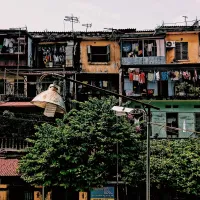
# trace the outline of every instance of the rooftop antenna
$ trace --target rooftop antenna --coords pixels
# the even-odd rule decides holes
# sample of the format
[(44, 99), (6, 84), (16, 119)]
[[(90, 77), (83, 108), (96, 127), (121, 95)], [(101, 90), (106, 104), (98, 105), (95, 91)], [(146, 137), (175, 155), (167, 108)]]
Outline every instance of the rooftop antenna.
[(89, 27), (90, 29), (92, 27), (92, 23), (90, 24), (83, 24), (81, 25), (86, 27), (86, 33)]
[(185, 19), (185, 24), (187, 27), (187, 18), (189, 17), (185, 16), (181, 16)]
[(74, 32), (74, 23), (79, 23), (79, 18), (74, 16), (73, 17), (73, 13), (71, 16), (65, 16), (64, 21), (68, 21), (71, 22), (72, 26), (72, 32)]
[(195, 21), (193, 25), (194, 26), (199, 27), (199, 21), (197, 17), (196, 17)]

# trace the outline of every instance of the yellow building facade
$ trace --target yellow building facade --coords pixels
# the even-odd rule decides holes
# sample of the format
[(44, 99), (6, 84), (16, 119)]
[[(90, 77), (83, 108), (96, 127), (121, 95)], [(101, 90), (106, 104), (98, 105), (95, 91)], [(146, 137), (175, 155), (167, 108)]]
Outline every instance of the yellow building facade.
[(173, 48), (166, 48), (166, 62), (167, 64), (174, 63), (199, 63), (200, 61), (199, 42), (199, 32), (195, 31), (185, 31), (183, 32), (167, 32), (165, 40), (166, 40), (166, 43), (170, 41), (173, 42), (172, 45), (174, 44)]
[(114, 41), (101, 41), (95, 40), (97, 41), (92, 40), (94, 41), (82, 41), (80, 44), (81, 53), (80, 57), (82, 68), (82, 72), (93, 73), (116, 73), (116, 75), (119, 71), (120, 65), (120, 47), (118, 43)]

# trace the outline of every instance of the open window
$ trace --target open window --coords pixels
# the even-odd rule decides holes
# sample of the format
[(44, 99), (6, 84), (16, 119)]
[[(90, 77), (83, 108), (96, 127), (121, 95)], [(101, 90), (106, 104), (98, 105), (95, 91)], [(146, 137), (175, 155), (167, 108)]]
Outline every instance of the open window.
[(167, 138), (177, 138), (178, 136), (178, 130), (174, 129), (177, 128), (178, 128), (178, 113), (166, 113), (166, 121), (167, 129), (166, 127)]
[(91, 62), (109, 62), (110, 60), (110, 45), (106, 45), (108, 46), (87, 46), (88, 61)]
[(175, 56), (176, 60), (188, 60), (188, 42), (176, 42), (175, 52)]

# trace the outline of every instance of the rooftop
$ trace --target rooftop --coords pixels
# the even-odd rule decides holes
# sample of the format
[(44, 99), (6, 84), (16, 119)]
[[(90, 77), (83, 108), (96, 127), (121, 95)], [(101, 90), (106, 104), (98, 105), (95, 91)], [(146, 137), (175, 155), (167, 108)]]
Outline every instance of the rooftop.
[(18, 163), (18, 159), (12, 159), (0, 158), (0, 176), (19, 176), (18, 172), (17, 174)]

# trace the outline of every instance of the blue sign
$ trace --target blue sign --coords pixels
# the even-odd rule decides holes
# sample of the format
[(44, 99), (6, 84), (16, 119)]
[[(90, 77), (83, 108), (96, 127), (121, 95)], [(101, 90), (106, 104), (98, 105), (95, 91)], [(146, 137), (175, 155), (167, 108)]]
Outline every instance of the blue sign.
[(114, 187), (104, 187), (102, 188), (95, 188), (92, 190), (91, 190), (90, 194), (90, 198), (93, 199), (114, 199)]

